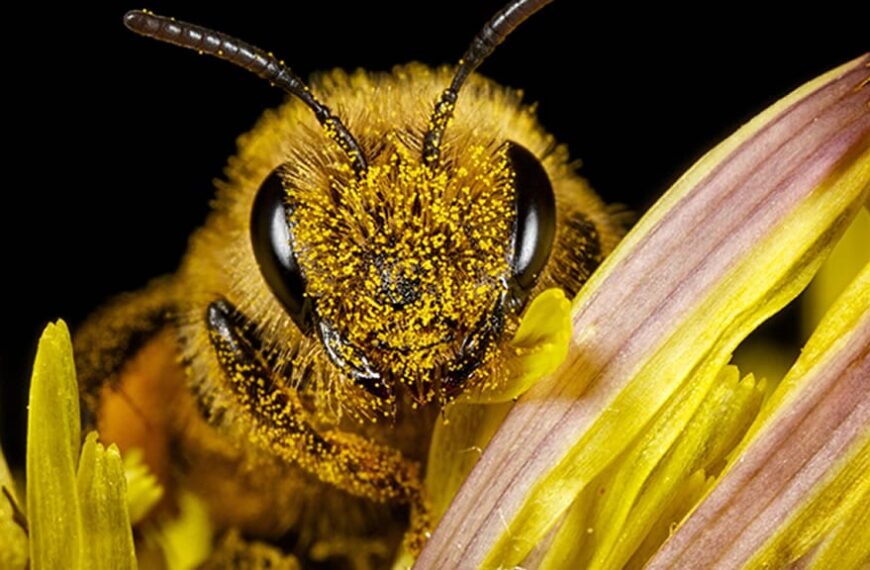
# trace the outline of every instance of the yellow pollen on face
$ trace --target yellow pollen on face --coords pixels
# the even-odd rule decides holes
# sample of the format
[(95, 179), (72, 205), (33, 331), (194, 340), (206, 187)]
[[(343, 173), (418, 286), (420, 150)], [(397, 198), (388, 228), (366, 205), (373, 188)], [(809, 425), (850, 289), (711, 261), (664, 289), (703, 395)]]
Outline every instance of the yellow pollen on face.
[(434, 371), (456, 359), (461, 342), (494, 307), (503, 293), (509, 270), (509, 248), (514, 215), (513, 173), (504, 148), (471, 144), (461, 156), (449, 156), (438, 170), (424, 164), (418, 152), (405, 148), (394, 135), (387, 135), (383, 152), (370, 158), (370, 166), (360, 178), (337, 170), (328, 180), (329, 187), (312, 183), (300, 173), (288, 172), (285, 179), (289, 203), (294, 206), (290, 221), (297, 255), (307, 280), (306, 294), (314, 299), (319, 318), (329, 323), (350, 344), (363, 352), (380, 371), (387, 371), (394, 378), (411, 385), (429, 382)]

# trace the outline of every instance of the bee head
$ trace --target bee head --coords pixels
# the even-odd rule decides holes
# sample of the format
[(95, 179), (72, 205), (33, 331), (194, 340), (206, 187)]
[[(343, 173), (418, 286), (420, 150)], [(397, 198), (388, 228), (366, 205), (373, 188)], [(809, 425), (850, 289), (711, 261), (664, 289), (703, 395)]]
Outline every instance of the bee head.
[(520, 310), (548, 259), (555, 232), (555, 207), (552, 186), (536, 156), (515, 142), (486, 140), (471, 141), (448, 153), (441, 145), (461, 89), (469, 76), (515, 27), (552, 0), (513, 0), (494, 16), (472, 41), (448, 85), (435, 102), (424, 137), (407, 136), (405, 131), (382, 133), (384, 139), (361, 145), (341, 120), (324, 105), (289, 67), (269, 53), (223, 33), (140, 10), (127, 13), (124, 23), (137, 33), (227, 60), (260, 76), (294, 96), (312, 111), (331, 144), (321, 152), (315, 143), (310, 153), (282, 164), (263, 180), (252, 209), (251, 236), (255, 257), (267, 283), (301, 330), (318, 336), (330, 361), (345, 375), (381, 400), (392, 400), (397, 383), (411, 386), (416, 402), (427, 403), (437, 394), (443, 402), (459, 392), (476, 369), (492, 356), (491, 345), (502, 335), (505, 315)]
[(472, 374), (493, 355), (492, 346), (502, 333), (505, 315), (522, 307), (549, 255), (555, 229), (554, 197), (546, 172), (532, 153), (515, 143), (467, 143), (433, 168), (417, 150), (406, 147), (400, 136), (388, 134), (360, 177), (340, 161), (311, 164), (311, 156), (281, 165), (266, 178), (256, 198), (251, 225), (255, 253), (267, 282), (300, 328), (319, 337), (330, 360), (346, 376), (379, 398), (390, 399), (399, 384), (409, 387), (416, 401), (448, 400), (461, 391)]

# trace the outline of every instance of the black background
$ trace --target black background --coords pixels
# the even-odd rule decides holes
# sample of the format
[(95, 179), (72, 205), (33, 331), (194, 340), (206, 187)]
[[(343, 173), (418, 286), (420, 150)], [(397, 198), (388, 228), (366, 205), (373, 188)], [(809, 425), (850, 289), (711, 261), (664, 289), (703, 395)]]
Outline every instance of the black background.
[[(3, 302), (0, 350), (0, 429), (4, 448), (17, 464), (22, 452), (26, 384), (39, 332), (47, 321), (61, 317), (74, 326), (111, 294), (141, 287), (150, 277), (174, 271), (189, 235), (205, 218), (215, 179), (235, 147), (235, 137), (250, 128), (262, 110), (280, 103), (283, 95), (258, 79), (227, 64), (134, 36), (121, 26), (123, 10), (141, 6), (100, 6), (9, 15), (4, 23), (7, 34), (24, 34), (24, 39), (6, 48), (6, 153), (2, 216)], [(524, 88), (528, 102), (538, 102), (540, 121), (584, 163), (581, 171), (609, 202), (622, 202), (639, 213), (703, 152), (792, 88), (868, 49), (865, 13), (859, 14), (831, 1), (815, 6), (810, 14), (792, 8), (764, 17), (752, 10), (715, 2), (714, 10), (610, 7), (561, 0), (524, 24), (480, 69), (503, 84)], [(500, 7), (501, 1), (240, 3), (225, 7), (153, 2), (148, 8), (230, 33), (276, 53), (303, 76), (334, 67), (382, 70), (412, 60), (435, 64), (455, 62), (481, 24)]]

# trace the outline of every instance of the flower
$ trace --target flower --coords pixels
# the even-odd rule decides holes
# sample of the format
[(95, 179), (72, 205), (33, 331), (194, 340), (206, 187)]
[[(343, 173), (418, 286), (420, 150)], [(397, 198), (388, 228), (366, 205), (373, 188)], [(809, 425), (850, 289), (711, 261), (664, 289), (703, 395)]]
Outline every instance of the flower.
[[(795, 561), (816, 548), (822, 558), (853, 538), (847, 521), (863, 515), (848, 506), (866, 504), (862, 485), (868, 485), (866, 442), (870, 436), (870, 384), (852, 373), (870, 368), (870, 310), (856, 299), (870, 297), (862, 276), (829, 313), (801, 358), (749, 428), (767, 395), (767, 385), (726, 366), (735, 348), (759, 324), (801, 292), (870, 193), (870, 92), (867, 87), (870, 58), (866, 55), (807, 84), (774, 105), (706, 155), (644, 216), (573, 301), (573, 334), (564, 365), (536, 384), (512, 406), (458, 408), (448, 412), (447, 436), (436, 433), (430, 461), (441, 473), (429, 481), (465, 481), (444, 491), (433, 485), (437, 505), (456, 495), (417, 562), (417, 567), (618, 567), (640, 565), (654, 553), (687, 511), (694, 510), (653, 559), (652, 564), (690, 566), (721, 560), (729, 567), (757, 561), (775, 565)], [(826, 433), (820, 419), (803, 437), (785, 437), (801, 427), (792, 413), (811, 393), (820, 413), (837, 412), (854, 437), (837, 448), (806, 446)], [(805, 487), (763, 486), (754, 495), (743, 486), (754, 475), (763, 481), (797, 456), (824, 464), (811, 480), (795, 463), (789, 470)], [(833, 395), (810, 390), (812, 378), (847, 387)], [(728, 545), (752, 521), (752, 541), (739, 544), (739, 557)], [(777, 501), (778, 510), (749, 510), (754, 501)], [(842, 509), (818, 511), (835, 497), (846, 502)], [(856, 561), (868, 555), (864, 540), (853, 554)], [(841, 336), (860, 349), (846, 352)], [(467, 452), (487, 447), (479, 457)], [(853, 407), (865, 415), (847, 415)]]
[[(30, 391), (26, 471), (27, 479), (26, 502), (26, 524), (23, 515), (11, 521), (23, 532), (6, 532), (0, 535), (0, 551), (28, 554), (3, 560), (11, 568), (25, 568), (29, 562), (31, 568), (112, 569), (137, 568), (127, 502), (127, 486), (120, 454), (114, 445), (107, 448), (98, 442), (96, 432), (90, 432), (81, 445), (79, 399), (69, 332), (64, 321), (47, 326), (39, 342)], [(6, 515), (2, 528), (11, 529), (9, 514), (23, 509), (10, 492), (8, 502), (0, 512), (0, 520)], [(4, 489), (12, 489), (11, 476), (2, 477)]]

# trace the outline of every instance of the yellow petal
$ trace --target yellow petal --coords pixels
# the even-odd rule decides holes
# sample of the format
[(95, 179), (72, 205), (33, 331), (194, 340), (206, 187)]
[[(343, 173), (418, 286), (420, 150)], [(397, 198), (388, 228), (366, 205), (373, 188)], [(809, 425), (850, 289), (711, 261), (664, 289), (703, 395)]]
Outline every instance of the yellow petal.
[(117, 447), (113, 445), (107, 449), (97, 441), (97, 432), (90, 432), (87, 437), (82, 450), (78, 468), (77, 481), (81, 512), (82, 551), (80, 561), (80, 568), (91, 570), (116, 570), (133, 569), (137, 568), (131, 527), (127, 509), (126, 486), (122, 461)]
[(510, 382), (502, 386), (487, 386), (479, 392), (466, 391), (460, 399), (460, 403), (495, 403), (513, 400), (529, 389), (534, 382), (555, 371), (566, 357), (571, 334), (571, 304), (561, 289), (553, 288), (544, 291), (534, 298), (524, 313), (519, 326), (510, 344), (511, 355), (506, 364), (510, 372)]
[(542, 570), (548, 570), (568, 568), (587, 568), (595, 552), (598, 539), (597, 533), (603, 530), (598, 516), (609, 490), (609, 483), (618, 471), (618, 466), (614, 464), (607, 468), (587, 485), (575, 499), (550, 539), (542, 541), (543, 552), (539, 564), (532, 564), (533, 559), (526, 559), (521, 566), (538, 567)]
[[(870, 297), (870, 267), (869, 263), (826, 315), (796, 363), (772, 397), (720, 481), (650, 563), (649, 568), (702, 567), (715, 563), (736, 567), (768, 568), (788, 566), (808, 554), (857, 509), (867, 510), (866, 496), (870, 483)], [(853, 547), (852, 559), (870, 558), (870, 541)]]
[(813, 554), (809, 566), (810, 570), (826, 570), (832, 568), (837, 568), (841, 570), (856, 570), (867, 567), (870, 563), (870, 510), (870, 478), (865, 477), (861, 483), (862, 489), (855, 491), (856, 498), (837, 526), (830, 532), (823, 542)]
[[(555, 569), (567, 567), (600, 568), (622, 568), (631, 560), (639, 561), (635, 553), (655, 529), (662, 524), (662, 513), (676, 502), (685, 505), (682, 512), (670, 511), (668, 524), (679, 520), (692, 506), (681, 499), (698, 474), (722, 469), (725, 456), (741, 438), (755, 417), (766, 390), (756, 385), (751, 375), (741, 380), (736, 367), (730, 366), (717, 373), (711, 372), (684, 385), (674, 399), (668, 403), (636, 443), (590, 485), (596, 495), (594, 503), (575, 502), (567, 517), (583, 520), (583, 542), (578, 544), (576, 527), (560, 528), (541, 567)], [(573, 513), (579, 508), (591, 509), (584, 516)]]
[(520, 396), (537, 380), (554, 372), (562, 363), (566, 357), (572, 332), (571, 313), (571, 304), (561, 289), (548, 289), (537, 296), (530, 304), (511, 343), (511, 347), (515, 350), (515, 355), (509, 365), (513, 371), (511, 385), (498, 394), (488, 393), (490, 401), (506, 401)]
[[(606, 540), (601, 540), (590, 568), (620, 568), (624, 566), (659, 520), (661, 511), (680, 495), (681, 489), (692, 476), (700, 471), (710, 473), (724, 465), (724, 456), (738, 442), (755, 417), (764, 394), (763, 388), (759, 389), (751, 376), (740, 380), (735, 368), (730, 367), (717, 377), (716, 382), (686, 427), (683, 434), (662, 456), (646, 478), (642, 478), (636, 473), (631, 458), (623, 464), (622, 472), (627, 484), (632, 485), (630, 495), (620, 495), (622, 487), (615, 487), (609, 495), (610, 502), (600, 516), (607, 529)], [(684, 515), (688, 510), (678, 514)]]
[(65, 323), (61, 320), (46, 327), (39, 341), (30, 387), (26, 460), (26, 501), (29, 526), (30, 559), (32, 568), (78, 568), (81, 537), (76, 482), (76, 467), (80, 442), (80, 426), (79, 397), (69, 332)]
[(647, 536), (637, 549), (632, 557), (625, 566), (625, 570), (632, 570), (644, 568), (647, 562), (674, 531), (678, 524), (685, 516), (709, 490), (713, 483), (713, 479), (707, 476), (705, 471), (701, 470), (694, 473), (680, 484), (675, 495), (670, 502), (662, 506), (657, 519)]
[(574, 333), (565, 363), (555, 374), (535, 384), (514, 406), (462, 487), (417, 562), (420, 567), (509, 567), (519, 563), (554, 525), (580, 492), (637, 439), (681, 385), (703, 370), (720, 370), (745, 335), (800, 292), (870, 192), (870, 121), (866, 91), (858, 88), (868, 73), (866, 56), (839, 68), (801, 88), (772, 107), (705, 156), (654, 206), (592, 277), (574, 302)]

